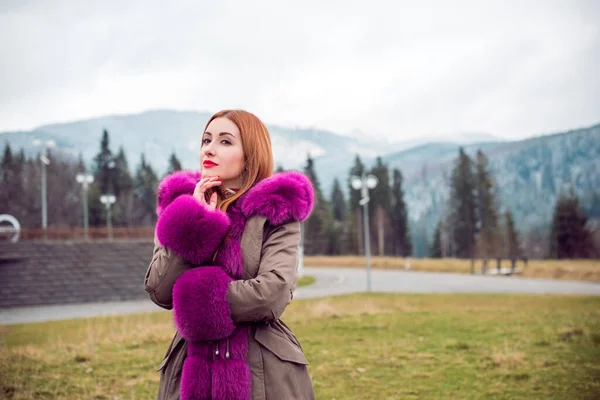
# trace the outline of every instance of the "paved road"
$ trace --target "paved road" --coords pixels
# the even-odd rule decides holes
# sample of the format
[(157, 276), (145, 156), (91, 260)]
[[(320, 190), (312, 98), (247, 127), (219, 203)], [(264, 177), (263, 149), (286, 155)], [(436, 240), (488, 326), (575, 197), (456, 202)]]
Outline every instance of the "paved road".
[[(379, 292), (423, 293), (523, 293), (546, 294), (577, 294), (600, 295), (600, 284), (583, 282), (496, 276), (486, 276), (459, 274), (404, 271), (390, 271), (372, 270), (372, 290)], [(0, 310), (0, 325), (86, 317), (156, 311), (162, 310), (147, 299), (142, 301), (109, 302), (37, 307), (17, 308)], [(366, 273), (364, 269), (344, 268), (305, 268), (305, 274), (317, 277), (316, 284), (296, 289), (295, 299), (303, 299), (366, 291)]]

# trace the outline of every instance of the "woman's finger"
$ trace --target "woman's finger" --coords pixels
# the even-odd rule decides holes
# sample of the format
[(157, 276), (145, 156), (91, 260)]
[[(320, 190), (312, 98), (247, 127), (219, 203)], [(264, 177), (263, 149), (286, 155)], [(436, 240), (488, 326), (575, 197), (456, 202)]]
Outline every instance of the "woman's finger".
[(210, 200), (210, 201), (208, 205), (209, 210), (215, 211), (214, 210), (216, 209), (217, 201), (217, 192), (215, 192), (211, 195)]
[(222, 181), (211, 181), (204, 183), (201, 187), (201, 191), (205, 192), (208, 189), (217, 186), (221, 185)]

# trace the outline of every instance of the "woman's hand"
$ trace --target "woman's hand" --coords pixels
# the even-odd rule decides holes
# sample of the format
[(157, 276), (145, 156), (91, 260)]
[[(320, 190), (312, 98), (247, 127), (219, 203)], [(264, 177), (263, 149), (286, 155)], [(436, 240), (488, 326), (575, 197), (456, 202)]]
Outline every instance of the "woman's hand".
[(205, 192), (209, 189), (221, 185), (222, 181), (219, 180), (219, 176), (214, 176), (212, 177), (202, 178), (197, 184), (194, 191), (193, 196), (198, 201), (209, 210), (213, 212), (216, 208), (217, 202), (217, 192), (215, 192), (211, 195), (208, 204), (205, 197)]

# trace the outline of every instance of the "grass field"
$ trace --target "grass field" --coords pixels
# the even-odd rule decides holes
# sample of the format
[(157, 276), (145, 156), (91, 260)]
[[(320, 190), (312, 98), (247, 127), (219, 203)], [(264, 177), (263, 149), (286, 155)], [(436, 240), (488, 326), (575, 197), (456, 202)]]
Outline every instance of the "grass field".
[[(600, 282), (600, 260), (529, 260), (527, 268), (521, 260), (517, 266), (523, 271), (519, 276), (533, 278), (546, 278)], [(410, 259), (410, 269), (417, 271), (471, 273), (471, 261), (464, 259)], [(365, 267), (365, 258), (357, 256), (304, 256), (304, 265), (308, 267)], [(407, 259), (400, 257), (381, 257), (377, 256), (371, 258), (371, 267), (379, 269), (405, 269)], [(488, 269), (496, 269), (496, 260), (489, 260)], [(504, 260), (501, 267), (510, 268), (510, 261)], [(477, 262), (476, 267), (476, 272), (481, 272), (481, 262)]]
[(311, 285), (315, 283), (316, 282), (316, 278), (312, 276), (309, 276), (305, 275), (300, 278), (297, 283), (297, 287), (303, 287)]
[[(284, 319), (296, 333), (311, 364), (309, 368), (318, 399), (575, 399), (600, 398), (600, 297), (582, 296), (518, 295), (416, 295), (362, 294), (293, 302), (285, 312)], [(160, 362), (173, 333), (170, 312), (98, 318), (2, 327), (0, 358), (0, 397), (8, 399), (155, 399), (159, 376), (155, 369)]]

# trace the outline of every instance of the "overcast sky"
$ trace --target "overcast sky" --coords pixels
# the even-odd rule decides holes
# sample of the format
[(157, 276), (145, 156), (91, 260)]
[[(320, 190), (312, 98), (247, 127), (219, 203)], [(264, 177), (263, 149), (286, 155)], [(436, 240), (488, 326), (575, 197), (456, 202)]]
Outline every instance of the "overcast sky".
[(400, 141), (420, 137), (447, 137), (459, 133), (483, 133), (506, 138), (519, 138), (600, 123), (600, 1), (366, 1), (280, 1), (106, 1), (0, 0), (0, 131), (34, 128), (43, 124), (162, 108), (213, 112), (225, 108), (243, 108), (255, 113), (267, 123), (328, 129), (344, 134), (361, 131)]

